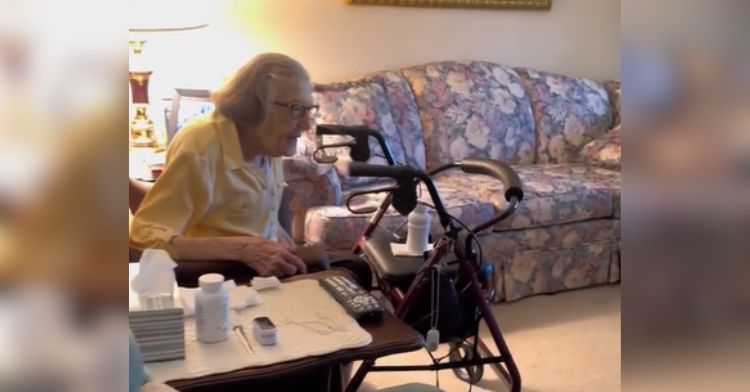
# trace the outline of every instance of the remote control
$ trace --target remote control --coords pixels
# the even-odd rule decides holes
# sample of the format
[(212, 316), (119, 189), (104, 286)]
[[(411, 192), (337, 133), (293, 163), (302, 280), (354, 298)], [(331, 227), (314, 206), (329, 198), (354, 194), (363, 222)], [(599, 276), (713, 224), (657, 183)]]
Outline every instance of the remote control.
[(366, 291), (352, 279), (346, 276), (337, 276), (327, 277), (319, 280), (320, 285), (335, 299), (343, 306), (347, 313), (359, 322), (379, 321), (383, 317), (384, 309), (374, 296)]

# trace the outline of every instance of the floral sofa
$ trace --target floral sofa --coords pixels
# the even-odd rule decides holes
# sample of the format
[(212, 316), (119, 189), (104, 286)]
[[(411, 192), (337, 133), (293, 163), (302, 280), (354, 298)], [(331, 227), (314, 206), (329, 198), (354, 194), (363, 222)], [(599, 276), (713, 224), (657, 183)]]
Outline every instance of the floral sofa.
[[(619, 82), (599, 83), (585, 79), (479, 61), (448, 61), (377, 73), (354, 81), (315, 85), (314, 98), (320, 106), (316, 122), (368, 126), (383, 132), (390, 145), (397, 161), (428, 169), (440, 164), (469, 157), (488, 157), (512, 164), (524, 183), (525, 197), (516, 213), (480, 237), (485, 259), (495, 263), (496, 302), (516, 300), (530, 295), (553, 292), (619, 281), (620, 199)], [(334, 141), (335, 136), (324, 136), (322, 141), (312, 133), (301, 138), (296, 157), (287, 161), (286, 170), (287, 183), (292, 193), (292, 210), (298, 222), (295, 236), (307, 242), (324, 243), (331, 249), (350, 249), (365, 226), (369, 216), (350, 213), (342, 203), (351, 192), (381, 185), (386, 181), (370, 178), (347, 178), (330, 166), (316, 165), (310, 157), (317, 143)], [(436, 178), (436, 184), (449, 211), (468, 225), (478, 224), (505, 207), (502, 184), (493, 178), (450, 171)], [(404, 217), (391, 209), (380, 224), (386, 229), (403, 231)], [(356, 203), (377, 203), (383, 195), (374, 195)], [(441, 232), (437, 219), (433, 219), (433, 236)], [(374, 156), (370, 162), (385, 163), (382, 157)], [(335, 150), (332, 154), (345, 155), (347, 150)], [(373, 141), (372, 152), (381, 151)]]

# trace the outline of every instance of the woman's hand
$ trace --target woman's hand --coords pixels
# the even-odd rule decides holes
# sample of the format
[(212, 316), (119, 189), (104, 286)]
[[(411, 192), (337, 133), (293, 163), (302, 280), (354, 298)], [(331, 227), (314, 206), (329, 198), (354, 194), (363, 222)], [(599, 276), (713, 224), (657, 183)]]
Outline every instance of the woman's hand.
[(306, 264), (299, 257), (294, 254), (296, 247), (290, 244), (271, 241), (266, 240), (260, 237), (240, 237), (236, 246), (237, 256), (237, 260), (241, 261), (257, 271), (261, 277), (274, 276), (282, 277), (307, 272)]
[(206, 237), (196, 237), (174, 236), (168, 243), (171, 248), (170, 254), (176, 260), (229, 260), (243, 262), (257, 271), (261, 277), (276, 276), (281, 277), (308, 272), (305, 264), (295, 253), (297, 247), (293, 244), (270, 241), (258, 236)]

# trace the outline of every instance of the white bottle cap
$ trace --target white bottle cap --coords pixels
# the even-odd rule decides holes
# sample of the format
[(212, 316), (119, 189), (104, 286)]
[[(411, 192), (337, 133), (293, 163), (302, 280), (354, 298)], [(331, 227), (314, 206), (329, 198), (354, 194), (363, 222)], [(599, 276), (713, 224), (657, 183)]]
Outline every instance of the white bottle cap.
[(214, 292), (219, 291), (222, 287), (224, 283), (225, 279), (222, 274), (214, 273), (207, 273), (209, 274), (204, 274), (199, 277), (199, 286), (204, 290), (208, 292)]

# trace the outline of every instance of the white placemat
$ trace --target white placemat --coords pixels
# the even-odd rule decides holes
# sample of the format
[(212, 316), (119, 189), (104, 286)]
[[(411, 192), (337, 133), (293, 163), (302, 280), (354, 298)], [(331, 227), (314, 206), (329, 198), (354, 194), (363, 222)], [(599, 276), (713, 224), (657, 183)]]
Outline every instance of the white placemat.
[[(282, 284), (280, 288), (261, 291), (262, 304), (239, 311), (237, 314), (255, 354), (251, 355), (245, 350), (236, 334), (232, 332), (228, 340), (211, 344), (204, 344), (197, 341), (194, 318), (187, 318), (185, 326), (186, 356), (184, 360), (150, 363), (146, 364), (154, 380), (164, 381), (202, 376), (230, 371), (250, 366), (261, 366), (284, 362), (311, 356), (323, 355), (344, 349), (367, 346), (372, 340), (371, 335), (366, 331), (325, 291), (320, 287), (317, 280), (301, 280)], [(278, 343), (274, 346), (261, 346), (254, 338), (252, 324), (253, 318), (261, 316), (269, 317), (276, 326), (278, 333)]]

